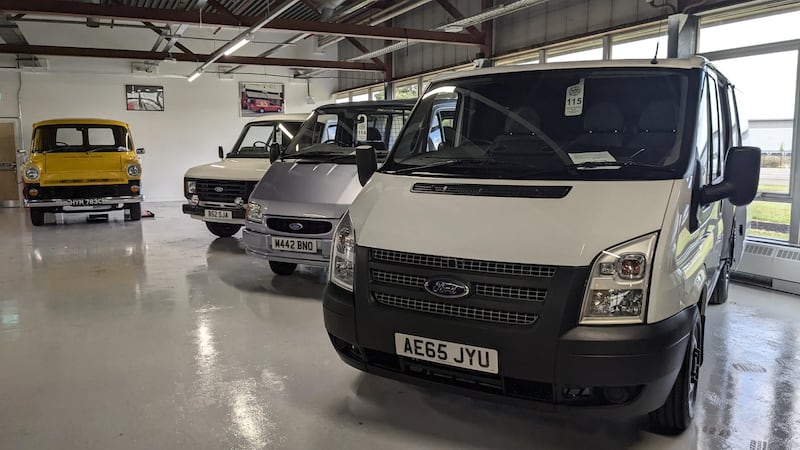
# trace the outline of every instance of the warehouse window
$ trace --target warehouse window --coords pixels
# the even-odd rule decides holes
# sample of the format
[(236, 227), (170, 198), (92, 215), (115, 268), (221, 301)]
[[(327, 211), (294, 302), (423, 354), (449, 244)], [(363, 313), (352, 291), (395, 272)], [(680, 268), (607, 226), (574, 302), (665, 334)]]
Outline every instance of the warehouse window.
[(614, 37), (613, 42), (611, 56), (613, 60), (624, 59), (649, 59), (654, 57), (663, 58), (667, 58), (667, 43), (666, 28), (665, 26), (663, 35), (647, 37), (643, 38), (631, 39), (624, 36)]
[(699, 51), (703, 53), (789, 40), (800, 39), (800, 11), (793, 11), (784, 13), (727, 23), (713, 24), (713, 18), (701, 20), (701, 30), (699, 44)]
[(411, 83), (399, 84), (394, 86), (394, 99), (416, 99), (419, 95), (418, 88), (418, 84), (416, 80)]
[(563, 47), (559, 47), (546, 50), (546, 54), (547, 62), (565, 62), (578, 61), (603, 60), (603, 47), (602, 40), (590, 40), (592, 41), (583, 42), (579, 44)]

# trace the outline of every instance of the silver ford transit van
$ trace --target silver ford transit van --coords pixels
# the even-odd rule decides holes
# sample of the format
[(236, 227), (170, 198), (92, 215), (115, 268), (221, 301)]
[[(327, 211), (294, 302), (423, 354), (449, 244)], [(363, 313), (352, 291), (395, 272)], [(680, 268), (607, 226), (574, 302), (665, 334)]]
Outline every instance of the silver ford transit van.
[(328, 267), (333, 229), (361, 188), (357, 175), (355, 150), (358, 145), (368, 145), (382, 160), (386, 156), (411, 112), (414, 101), (399, 100), (334, 104), (317, 108), (307, 120), (283, 152), (273, 154), (273, 162), (250, 196), (243, 242), (248, 253), (268, 260), (271, 270), (277, 275), (291, 275), (298, 264)]
[(688, 427), (693, 415), (704, 352), (705, 317), (728, 296), (728, 272), (741, 255), (747, 204), (754, 199), (759, 177), (760, 149), (743, 146), (744, 126), (739, 120), (734, 86), (705, 59), (585, 62), (485, 69), (448, 75), (433, 82), (421, 98), (386, 162), (378, 171), (373, 150), (358, 149), (359, 177), (368, 182), (335, 229), (329, 282), (324, 293), (324, 322), (334, 348), (345, 362), (360, 370), (395, 379), (476, 394), (510, 397), (549, 406), (624, 415), (649, 414), (655, 428), (665, 433), (679, 433)]

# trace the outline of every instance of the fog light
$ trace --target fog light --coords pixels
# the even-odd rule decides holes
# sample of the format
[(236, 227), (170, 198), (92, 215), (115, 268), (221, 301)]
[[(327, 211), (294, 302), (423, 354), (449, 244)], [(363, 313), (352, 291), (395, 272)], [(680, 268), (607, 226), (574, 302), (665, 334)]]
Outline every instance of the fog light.
[(630, 394), (627, 388), (623, 387), (607, 387), (603, 389), (603, 393), (605, 398), (609, 403), (616, 404), (620, 404), (624, 403), (630, 399)]
[(138, 185), (131, 185), (130, 187), (130, 191), (135, 194), (139, 192), (140, 190), (140, 186)]
[(239, 208), (243, 208), (244, 206), (244, 202), (242, 197), (236, 197), (234, 200), (235, 205)]
[(34, 188), (32, 188), (28, 190), (28, 195), (32, 197), (37, 197), (39, 192), (38, 189)]
[(192, 195), (190, 202), (193, 206), (195, 206), (199, 205), (199, 197), (196, 195)]

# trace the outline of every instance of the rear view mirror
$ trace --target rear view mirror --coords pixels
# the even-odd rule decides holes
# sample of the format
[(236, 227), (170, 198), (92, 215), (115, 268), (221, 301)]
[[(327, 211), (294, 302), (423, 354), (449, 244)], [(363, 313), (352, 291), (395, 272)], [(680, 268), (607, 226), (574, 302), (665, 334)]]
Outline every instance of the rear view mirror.
[(269, 146), (269, 158), (271, 163), (277, 160), (281, 155), (281, 149), (280, 144), (276, 143), (274, 143)]
[(225, 155), (224, 156), (224, 151), (223, 146), (218, 146), (218, 155), (220, 159), (224, 159)]
[(137, 148), (135, 151), (136, 154), (139, 155), (144, 155), (145, 153), (145, 149), (143, 148)]
[(357, 170), (360, 184), (363, 186), (366, 184), (377, 169), (377, 156), (373, 147), (369, 145), (362, 145), (357, 147), (356, 148), (356, 156)]
[(758, 147), (732, 147), (728, 153), (723, 181), (719, 184), (707, 186), (701, 191), (701, 203), (706, 204), (727, 198), (734, 206), (742, 206), (751, 203), (757, 194), (760, 173), (761, 151)]

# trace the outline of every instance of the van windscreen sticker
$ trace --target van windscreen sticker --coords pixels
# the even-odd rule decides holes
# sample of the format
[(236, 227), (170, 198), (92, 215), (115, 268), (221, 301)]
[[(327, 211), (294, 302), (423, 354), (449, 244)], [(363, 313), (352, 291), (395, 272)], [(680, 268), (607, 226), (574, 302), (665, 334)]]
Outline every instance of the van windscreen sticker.
[(580, 116), (583, 110), (584, 88), (584, 79), (582, 78), (578, 84), (572, 85), (567, 87), (566, 94), (564, 116)]
[(614, 162), (617, 160), (607, 151), (598, 151), (594, 152), (567, 153), (574, 164), (580, 164), (590, 162)]

